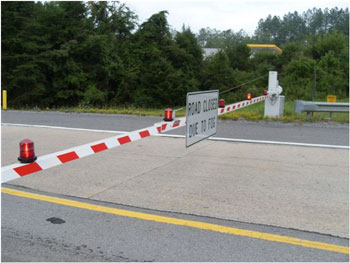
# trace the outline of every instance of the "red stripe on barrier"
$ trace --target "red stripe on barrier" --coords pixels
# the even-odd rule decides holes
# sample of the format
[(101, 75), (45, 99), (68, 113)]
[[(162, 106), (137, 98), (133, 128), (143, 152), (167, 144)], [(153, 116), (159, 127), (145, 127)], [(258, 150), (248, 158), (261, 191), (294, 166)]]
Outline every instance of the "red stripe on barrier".
[(92, 150), (96, 153), (104, 150), (107, 150), (108, 148), (105, 143), (101, 143), (96, 145), (91, 146)]
[(237, 108), (240, 108), (240, 104), (239, 105), (238, 103)]
[(179, 121), (175, 121), (173, 125), (173, 128), (178, 127), (180, 125), (180, 121), (178, 120)]
[(129, 136), (125, 136), (125, 137), (118, 138), (118, 140), (121, 145), (127, 143), (131, 142), (131, 141)]
[(242, 103), (242, 106), (246, 105), (244, 104), (246, 103)]
[(19, 167), (13, 169), (21, 176), (21, 177), (35, 172), (41, 171), (42, 169), (38, 164), (38, 163), (34, 162), (36, 163), (32, 163)]
[(230, 109), (230, 107), (227, 107), (227, 111), (231, 110)]
[(232, 110), (236, 108), (236, 105), (233, 105)]
[(161, 133), (162, 129), (160, 125), (158, 128), (157, 126), (158, 133)]
[(150, 136), (150, 134), (148, 130), (143, 131), (139, 132), (139, 133), (142, 139), (143, 138)]
[(224, 109), (221, 109), (220, 113), (223, 113), (224, 111)]
[(64, 163), (77, 159), (79, 159), (79, 156), (73, 151), (65, 154), (59, 155), (56, 157), (63, 163)]
[(165, 130), (167, 126), (167, 124), (162, 124), (162, 130)]

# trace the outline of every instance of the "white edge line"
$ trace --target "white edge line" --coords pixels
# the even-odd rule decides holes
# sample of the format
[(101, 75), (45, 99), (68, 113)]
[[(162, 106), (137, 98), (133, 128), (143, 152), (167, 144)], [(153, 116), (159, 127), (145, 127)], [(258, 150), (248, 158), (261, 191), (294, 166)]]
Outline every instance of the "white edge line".
[[(213, 137), (209, 137), (208, 140), (219, 141), (237, 142), (250, 143), (271, 144), (280, 145), (299, 146), (312, 147), (331, 148), (346, 149), (350, 149), (350, 146), (327, 145), (323, 144), (313, 144), (303, 143), (287, 142), (271, 141), (257, 140), (239, 139), (229, 138)], [(184, 138), (187, 137), (183, 135), (163, 134), (158, 134), (154, 136), (167, 137), (180, 138)]]
[(225, 138), (215, 137), (210, 137), (209, 140), (220, 141), (242, 142), (249, 143), (271, 144), (280, 145), (298, 146), (311, 147), (332, 148), (345, 149), (350, 149), (350, 146), (327, 145), (325, 144), (314, 144), (304, 143), (288, 142), (270, 141), (258, 140), (238, 139)]
[[(327, 148), (346, 149), (350, 149), (350, 146), (331, 145), (321, 144), (298, 143), (294, 142), (283, 142), (275, 141), (255, 140), (241, 139), (227, 138), (213, 137), (209, 137), (208, 140), (218, 141), (237, 142), (250, 143), (271, 144), (280, 145), (299, 146), (312, 147)], [(124, 131), (99, 130), (95, 129), (74, 128), (66, 127), (54, 126), (36, 125), (24, 124), (2, 123), (2, 125), (7, 126), (19, 126), (26, 127), (49, 128), (53, 129), (74, 130), (79, 131), (100, 132), (120, 134), (128, 133), (130, 132)], [(163, 134), (155, 134), (155, 136), (165, 137), (180, 138), (185, 138), (185, 135)]]
[(65, 127), (55, 126), (37, 125), (23, 124), (5, 123), (1, 123), (1, 125), (6, 126), (11, 126), (30, 127), (42, 128), (59, 129), (67, 130), (84, 131), (95, 132), (110, 133), (121, 134), (126, 133), (130, 133), (126, 131), (121, 131), (103, 130), (91, 129), (77, 128)]

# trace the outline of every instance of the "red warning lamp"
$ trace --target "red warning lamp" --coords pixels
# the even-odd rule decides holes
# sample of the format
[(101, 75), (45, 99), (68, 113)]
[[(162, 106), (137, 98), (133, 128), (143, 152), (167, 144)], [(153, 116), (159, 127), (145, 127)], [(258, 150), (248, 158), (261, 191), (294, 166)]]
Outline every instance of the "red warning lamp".
[(251, 100), (251, 96), (252, 97), (250, 92), (249, 94), (248, 92), (247, 96), (247, 100)]
[(220, 99), (219, 102), (219, 108), (224, 108), (225, 107), (225, 103), (224, 99)]
[(167, 121), (173, 121), (173, 110), (169, 108), (167, 110), (166, 108), (164, 115), (164, 119), (162, 120)]
[(34, 148), (34, 142), (29, 139), (25, 139), (21, 141), (19, 145), (20, 145), (20, 157), (18, 157), (18, 160), (22, 163), (30, 163), (34, 162), (37, 158), (35, 155)]
[(267, 94), (267, 90), (265, 90), (262, 92), (264, 93), (262, 94), (266, 96)]

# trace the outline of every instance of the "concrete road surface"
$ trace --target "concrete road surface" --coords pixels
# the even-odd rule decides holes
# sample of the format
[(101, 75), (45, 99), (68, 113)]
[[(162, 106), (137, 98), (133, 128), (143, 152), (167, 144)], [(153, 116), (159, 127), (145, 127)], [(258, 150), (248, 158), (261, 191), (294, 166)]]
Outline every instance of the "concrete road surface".
[[(216, 141), (205, 140), (186, 149), (185, 138), (149, 137), (144, 139), (105, 151), (12, 181), (2, 186), (10, 188), (107, 206), (211, 223), (239, 228), (321, 242), (348, 247), (349, 241), (349, 149), (342, 149)], [(349, 261), (348, 255), (317, 249), (304, 248), (299, 245), (281, 244), (269, 241), (209, 232), (205, 230), (184, 228), (170, 224), (148, 222), (87, 211), (74, 207), (67, 207), (5, 194), (2, 200), (2, 241), (3, 261), (26, 261), (21, 255), (28, 255), (27, 261), (137, 261), (260, 261)], [(1, 147), (2, 167), (17, 162), (19, 141), (29, 137), (35, 142), (36, 154), (40, 156), (113, 136), (112, 133), (14, 126), (1, 126)], [(227, 137), (266, 140), (273, 136), (275, 140), (338, 145), (349, 145), (348, 126), (299, 126), (295, 125), (221, 122), (218, 129), (226, 130)], [(126, 131), (147, 127), (161, 119), (156, 117), (143, 118), (134, 116), (19, 112), (7, 111), (2, 113), (2, 122), (36, 124)], [(50, 217), (64, 218), (65, 224), (52, 224), (46, 221)]]
[[(12, 181), (9, 183), (43, 191), (152, 209), (193, 214), (240, 221), (292, 228), (344, 237), (348, 237), (349, 229), (349, 150), (307, 147), (204, 141), (186, 149), (183, 138), (151, 137), (96, 154)], [(13, 163), (18, 158), (18, 142), (22, 139), (28, 137), (34, 140), (38, 156), (62, 150), (112, 136), (108, 134), (94, 132), (6, 126), (2, 126), (2, 166)]]

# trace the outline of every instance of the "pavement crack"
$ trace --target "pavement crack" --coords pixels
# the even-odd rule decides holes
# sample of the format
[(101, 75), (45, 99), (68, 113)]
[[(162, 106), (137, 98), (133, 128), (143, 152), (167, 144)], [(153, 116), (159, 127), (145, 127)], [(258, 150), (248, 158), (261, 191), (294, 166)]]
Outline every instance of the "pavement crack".
[(114, 188), (115, 187), (122, 185), (135, 179), (143, 176), (162, 167), (163, 167), (174, 161), (176, 161), (186, 157), (193, 152), (201, 150), (211, 145), (217, 143), (215, 142), (208, 142), (207, 144), (194, 150), (189, 152), (182, 156), (170, 157), (166, 157), (169, 159), (168, 161), (157, 166), (151, 169), (140, 173), (124, 181), (111, 186), (107, 188), (97, 192), (88, 197), (89, 198), (95, 198), (97, 195), (102, 194), (102, 193)]
[(143, 176), (144, 175), (157, 169), (169, 164), (171, 162), (179, 158), (180, 157), (175, 157), (171, 159), (164, 163), (144, 172), (138, 174), (124, 181), (111, 186), (90, 196), (87, 198), (93, 198), (98, 195), (109, 190), (113, 188), (124, 184), (130, 181)]

